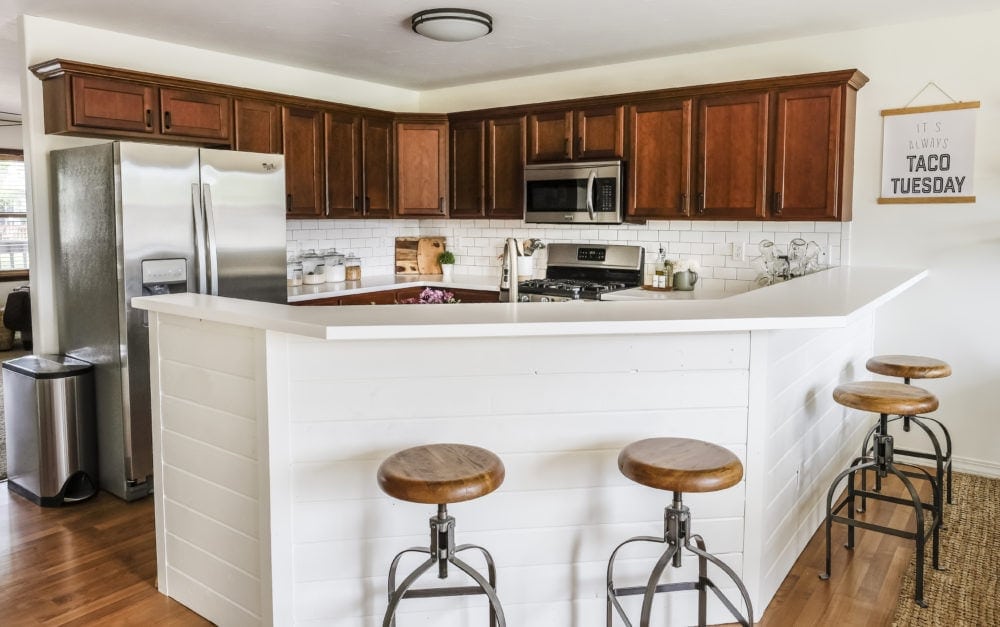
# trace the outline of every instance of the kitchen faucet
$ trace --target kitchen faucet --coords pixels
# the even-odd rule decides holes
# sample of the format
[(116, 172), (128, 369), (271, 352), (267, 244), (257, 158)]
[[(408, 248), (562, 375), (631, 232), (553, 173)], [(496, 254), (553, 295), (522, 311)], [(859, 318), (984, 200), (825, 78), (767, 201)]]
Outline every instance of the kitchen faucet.
[(507, 238), (504, 247), (500, 280), (500, 300), (508, 302), (518, 302), (517, 261), (520, 252), (517, 241), (513, 238)]

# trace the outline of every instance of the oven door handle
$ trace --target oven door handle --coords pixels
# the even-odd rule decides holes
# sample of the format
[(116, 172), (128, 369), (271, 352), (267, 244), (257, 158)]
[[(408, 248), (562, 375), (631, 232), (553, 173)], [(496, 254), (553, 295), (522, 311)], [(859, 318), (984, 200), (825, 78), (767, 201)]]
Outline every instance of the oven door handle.
[(596, 170), (591, 170), (588, 178), (586, 204), (590, 219), (593, 223), (595, 216), (593, 198), (593, 194), (594, 186), (597, 176)]

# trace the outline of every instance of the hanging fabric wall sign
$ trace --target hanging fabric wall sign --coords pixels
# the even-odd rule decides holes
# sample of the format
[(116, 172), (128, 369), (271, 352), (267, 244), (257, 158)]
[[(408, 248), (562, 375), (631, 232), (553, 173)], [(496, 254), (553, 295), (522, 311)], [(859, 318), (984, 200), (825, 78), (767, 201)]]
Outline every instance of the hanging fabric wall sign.
[(976, 115), (981, 103), (977, 101), (883, 110), (883, 148), (880, 204), (905, 203), (974, 203), (973, 181)]

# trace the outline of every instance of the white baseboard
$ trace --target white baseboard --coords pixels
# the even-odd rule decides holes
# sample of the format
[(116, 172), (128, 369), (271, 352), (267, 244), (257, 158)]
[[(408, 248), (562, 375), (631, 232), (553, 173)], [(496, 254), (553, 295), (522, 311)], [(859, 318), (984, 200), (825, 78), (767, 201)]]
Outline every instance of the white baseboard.
[(977, 475), (1000, 478), (1000, 463), (953, 456), (952, 458), (953, 470), (960, 472), (964, 472)]

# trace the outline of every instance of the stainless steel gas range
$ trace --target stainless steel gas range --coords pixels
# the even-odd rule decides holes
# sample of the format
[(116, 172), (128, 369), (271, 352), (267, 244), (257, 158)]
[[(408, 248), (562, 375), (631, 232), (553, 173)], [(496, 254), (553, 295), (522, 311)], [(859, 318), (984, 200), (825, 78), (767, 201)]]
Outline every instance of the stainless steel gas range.
[(555, 302), (577, 300), (601, 300), (604, 295), (615, 291), (637, 287), (642, 284), (642, 270), (644, 259), (644, 248), (636, 246), (586, 244), (555, 244), (548, 245), (548, 260), (545, 279), (532, 279), (518, 284), (519, 302)]

